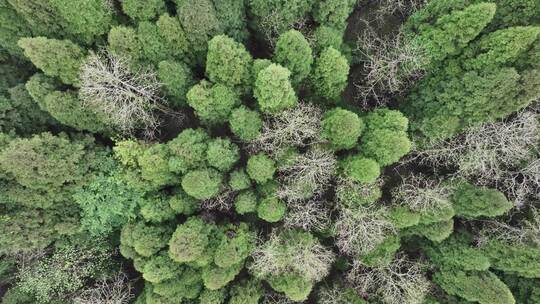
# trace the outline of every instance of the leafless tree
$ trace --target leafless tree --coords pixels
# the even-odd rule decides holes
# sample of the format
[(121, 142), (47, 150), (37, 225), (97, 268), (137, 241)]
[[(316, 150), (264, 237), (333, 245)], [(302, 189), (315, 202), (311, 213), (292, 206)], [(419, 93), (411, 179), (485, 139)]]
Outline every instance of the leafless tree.
[(345, 208), (341, 210), (334, 226), (335, 240), (335, 244), (342, 253), (352, 256), (357, 256), (369, 253), (385, 240), (386, 237), (396, 233), (396, 229), (389, 220), (386, 219), (384, 215), (386, 211), (384, 207), (369, 205), (365, 207), (361, 206), (353, 209)]
[(331, 286), (326, 285), (321, 287), (318, 292), (317, 295), (318, 304), (347, 304), (351, 303), (348, 295), (351, 291), (343, 282), (337, 281), (339, 282), (333, 282), (333, 285)]
[(416, 80), (423, 76), (424, 70), (428, 59), (423, 48), (419, 45), (411, 40), (406, 38), (401, 32), (395, 35), (381, 36), (368, 24), (366, 30), (358, 37), (355, 52), (359, 53), (363, 64), (364, 73), (362, 78), (354, 83), (356, 90), (356, 98), (364, 108), (368, 107), (370, 101), (374, 101), (378, 107), (386, 104), (391, 96), (402, 94), (411, 84), (413, 80)]
[(531, 207), (530, 213), (530, 217), (531, 218), (519, 221), (519, 223), (511, 225), (509, 223), (499, 220), (485, 220), (481, 222), (482, 227), (477, 237), (477, 243), (479, 247), (487, 241), (493, 239), (498, 240), (511, 245), (516, 245), (533, 244), (540, 247), (540, 210)]
[(234, 203), (234, 200), (237, 194), (236, 192), (226, 187), (221, 193), (216, 196), (206, 200), (202, 201), (198, 209), (207, 210), (212, 210), (227, 211), (231, 209)]
[(299, 154), (287, 164), (279, 168), (279, 175), (278, 179), (281, 185), (277, 195), (288, 202), (293, 202), (308, 199), (306, 193), (316, 196), (320, 194), (328, 188), (332, 179), (335, 175), (337, 161), (333, 153), (324, 149), (312, 148), (305, 153)]
[(295, 108), (287, 110), (273, 116), (267, 116), (264, 121), (262, 131), (260, 136), (249, 144), (249, 150), (255, 153), (261, 151), (274, 155), (292, 146), (303, 147), (315, 144), (321, 142), (320, 135), (322, 112), (319, 108), (314, 105), (307, 103), (299, 103)]
[(318, 197), (316, 197), (306, 201), (300, 201), (289, 203), (287, 213), (284, 219), (284, 226), (287, 227), (299, 228), (308, 231), (322, 231), (330, 226), (331, 222), (331, 211), (329, 205), (329, 203)]
[(104, 50), (96, 54), (90, 54), (82, 68), (80, 76), (81, 82), (80, 96), (84, 106), (103, 115), (109, 124), (114, 127), (120, 132), (127, 135), (131, 135), (137, 130), (144, 130), (150, 135), (157, 129), (159, 122), (156, 111), (170, 112), (165, 107), (159, 93), (160, 85), (154, 72), (142, 69), (136, 70), (131, 69), (127, 59), (117, 56), (106, 50)]
[(379, 296), (384, 304), (418, 304), (423, 303), (425, 297), (428, 293), (430, 288), (430, 284), (424, 273), (422, 264), (410, 261), (403, 256), (397, 256), (390, 265), (372, 268), (366, 267), (357, 261), (354, 262), (352, 268), (347, 275), (348, 282), (360, 293), (367, 296), (375, 294)]
[(268, 291), (270, 292), (265, 293), (262, 303), (265, 304), (294, 304), (305, 303), (303, 302), (296, 302), (291, 300), (284, 295), (273, 291)]
[(468, 179), (479, 185), (494, 187), (504, 192), (515, 202), (518, 207), (523, 205), (529, 198), (540, 200), (540, 161), (537, 156), (539, 152), (537, 144), (540, 139), (540, 130), (539, 115), (531, 111), (524, 111), (508, 120), (485, 124), (468, 130), (460, 135), (445, 141), (432, 143), (429, 147), (414, 153), (413, 159), (419, 160), (425, 164), (436, 167), (453, 167), (457, 168), (456, 176)]
[(130, 303), (130, 300), (134, 298), (133, 287), (127, 276), (122, 272), (118, 272), (110, 278), (98, 280), (94, 286), (81, 292), (74, 300), (74, 304), (125, 304)]
[(452, 192), (452, 188), (448, 185), (444, 185), (440, 181), (429, 178), (421, 174), (412, 174), (403, 179), (402, 184), (392, 190), (392, 199), (394, 203), (401, 205), (407, 206), (413, 210), (421, 212), (428, 210), (439, 209), (450, 205), (449, 197)]
[(263, 16), (258, 24), (266, 41), (267, 41), (273, 49), (277, 40), (282, 33), (284, 29), (295, 29), (305, 34), (306, 34), (309, 29), (307, 25), (307, 19), (303, 17), (295, 20), (291, 22), (285, 20), (283, 14), (277, 10), (273, 10), (265, 16)]
[(318, 242), (314, 243), (308, 240), (291, 245), (287, 244), (292, 240), (284, 239), (279, 232), (273, 232), (267, 241), (262, 243), (252, 252), (253, 262), (250, 267), (251, 272), (258, 277), (265, 277), (268, 275), (278, 275), (290, 272), (302, 274), (304, 277), (314, 282), (318, 282), (328, 275), (331, 265), (335, 258), (335, 254), (329, 249), (325, 247)]
[(399, 14), (405, 17), (412, 15), (415, 12), (423, 7), (428, 1), (426, 0), (377, 0), (378, 7), (376, 12), (377, 16), (385, 16)]

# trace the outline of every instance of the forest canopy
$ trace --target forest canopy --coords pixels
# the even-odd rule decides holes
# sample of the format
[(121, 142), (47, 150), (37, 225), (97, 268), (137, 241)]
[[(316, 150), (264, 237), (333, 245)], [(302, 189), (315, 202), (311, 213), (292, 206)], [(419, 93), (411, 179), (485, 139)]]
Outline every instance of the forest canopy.
[(8, 304), (283, 304), (306, 303), (329, 304), (531, 304), (540, 303), (540, 1), (534, 0), (0, 0), (0, 302)]

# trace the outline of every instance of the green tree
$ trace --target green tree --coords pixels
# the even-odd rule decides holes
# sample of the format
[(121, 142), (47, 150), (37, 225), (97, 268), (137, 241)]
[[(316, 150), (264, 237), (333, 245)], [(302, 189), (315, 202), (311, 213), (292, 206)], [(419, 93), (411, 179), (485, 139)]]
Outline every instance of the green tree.
[(313, 61), (312, 51), (308, 41), (305, 38), (299, 31), (294, 30), (290, 30), (280, 35), (274, 50), (274, 61), (290, 70), (292, 77), (292, 81), (296, 86), (309, 75)]
[(230, 173), (229, 175), (229, 179), (228, 183), (230, 188), (234, 191), (246, 190), (247, 189), (251, 187), (251, 181), (248, 174), (247, 174), (243, 168), (239, 169), (237, 169)]
[(244, 1), (228, 0), (213, 0), (214, 6), (216, 11), (216, 15), (218, 19), (222, 25), (225, 33), (237, 41), (244, 43), (247, 41), (249, 34), (247, 27), (247, 23), (246, 4)]
[(274, 223), (280, 221), (284, 216), (287, 210), (286, 204), (281, 200), (275, 197), (267, 197), (260, 202), (257, 207), (257, 213), (258, 217), (268, 222)]
[(400, 158), (408, 153), (411, 149), (411, 143), (406, 133), (402, 131), (397, 132), (389, 129), (377, 129), (366, 133), (361, 139), (360, 149), (365, 156), (376, 160), (382, 167), (397, 162)]
[(259, 281), (255, 280), (245, 280), (235, 285), (231, 289), (231, 297), (229, 301), (230, 304), (254, 304), (259, 303), (259, 301), (262, 297), (264, 293), (263, 287)]
[(231, 115), (229, 119), (229, 126), (233, 134), (243, 141), (248, 141), (256, 139), (260, 134), (262, 127), (262, 122), (261, 115), (257, 111), (251, 110), (244, 106), (240, 106), (232, 111)]
[(221, 138), (211, 140), (208, 144), (206, 158), (209, 164), (213, 167), (223, 172), (231, 171), (230, 170), (240, 158), (240, 150), (236, 144), (232, 143), (229, 139)]
[(260, 184), (262, 184), (272, 179), (274, 174), (276, 170), (276, 166), (275, 161), (271, 159), (263, 153), (258, 153), (260, 154), (253, 155), (248, 159), (247, 166), (246, 170), (251, 179)]
[(11, 55), (21, 58), (24, 58), (22, 51), (18, 46), (17, 43), (20, 38), (32, 36), (32, 31), (28, 24), (13, 8), (6, 0), (2, 0), (0, 3), (0, 21), (2, 25), (0, 29), (0, 46)]
[(123, 0), (121, 3), (123, 12), (131, 18), (137, 22), (141, 21), (145, 21), (153, 19), (158, 15), (165, 11), (165, 2), (162, 0), (151, 0), (147, 1), (129, 0)]
[(317, 96), (321, 97), (331, 103), (335, 103), (346, 87), (350, 68), (346, 58), (337, 50), (331, 47), (330, 47), (321, 52), (320, 56), (316, 59), (311, 79), (313, 90)]
[(140, 214), (147, 222), (156, 223), (161, 223), (172, 220), (176, 217), (176, 211), (170, 207), (169, 201), (164, 193), (151, 193), (153, 194), (148, 194), (143, 199), (139, 200)]
[(177, 60), (184, 60), (184, 64), (185, 63), (191, 66), (193, 65), (192, 60), (193, 54), (191, 53), (190, 46), (183, 28), (182, 27), (178, 18), (171, 16), (167, 14), (162, 14), (156, 23), (157, 27), (164, 44), (168, 50), (171, 54)]
[(170, 280), (176, 277), (181, 270), (180, 265), (174, 261), (166, 254), (161, 254), (152, 256), (148, 259), (143, 268), (142, 275), (145, 280), (149, 282), (157, 284), (167, 280)]
[(230, 37), (223, 35), (219, 35), (211, 39), (208, 43), (208, 50), (206, 62), (206, 73), (211, 82), (220, 83), (232, 87), (237, 87), (243, 92), (247, 92), (251, 83), (251, 67), (253, 59), (242, 44), (236, 42)]
[(234, 206), (235, 210), (238, 214), (245, 215), (243, 214), (251, 213), (257, 211), (257, 203), (258, 201), (257, 196), (255, 192), (251, 190), (247, 190), (240, 192), (236, 197), (234, 202)]
[(173, 260), (180, 263), (195, 262), (199, 262), (204, 265), (208, 263), (210, 257), (205, 256), (209, 253), (204, 250), (209, 244), (213, 231), (217, 228), (213, 225), (204, 223), (203, 220), (197, 217), (190, 217), (186, 222), (178, 226), (172, 236), (169, 242), (169, 254)]
[(37, 37), (33, 38), (23, 38), (19, 40), (18, 44), (24, 51), (25, 56), (29, 58), (35, 66), (42, 70), (48, 76), (58, 77), (61, 81), (67, 84), (78, 85), (79, 81), (78, 77), (81, 66), (85, 58), (85, 51), (79, 46), (68, 40), (60, 40), (50, 39), (43, 37)]
[(131, 27), (123, 26), (116, 26), (112, 27), (108, 35), (108, 48), (112, 53), (116, 55), (124, 58), (128, 58), (133, 63), (140, 59), (142, 55), (141, 45), (138, 40), (137, 31)]
[(240, 103), (238, 95), (230, 88), (221, 84), (212, 84), (204, 80), (192, 87), (187, 93), (187, 101), (204, 124), (209, 125), (214, 125), (223, 123), (227, 121), (233, 108)]
[(324, 0), (320, 1), (317, 1), (315, 6), (313, 15), (315, 20), (319, 23), (326, 26), (330, 26), (338, 29), (345, 28), (347, 23), (347, 19), (352, 12), (355, 6), (356, 1), (352, 0)]
[(482, 187), (477, 187), (466, 182), (463, 182), (458, 185), (452, 196), (452, 202), (457, 215), (469, 218), (475, 218), (484, 216), (493, 217), (502, 215), (508, 211), (513, 207), (513, 204), (507, 200), (504, 194), (494, 189), (490, 189)]
[(321, 125), (322, 129), (321, 134), (322, 138), (329, 142), (329, 146), (334, 150), (340, 150), (351, 149), (356, 145), (361, 134), (365, 126), (362, 120), (358, 116), (358, 115), (350, 111), (340, 108), (336, 108), (325, 113)]
[(494, 274), (488, 271), (472, 271), (468, 272), (460, 271), (444, 270), (434, 275), (434, 281), (449, 294), (458, 296), (472, 302), (477, 302), (481, 304), (510, 304), (515, 303), (512, 293), (504, 283)]
[(170, 151), (169, 167), (172, 172), (185, 173), (190, 170), (201, 166), (205, 164), (207, 147), (210, 137), (203, 129), (193, 129), (189, 128), (184, 130), (174, 139), (167, 143)]
[(265, 68), (258, 73), (255, 83), (254, 91), (254, 95), (258, 102), (259, 107), (262, 112), (274, 114), (283, 110), (294, 107), (297, 103), (297, 96), (290, 82), (289, 78), (291, 74), (289, 70), (277, 64), (272, 64)]
[(137, 40), (140, 45), (141, 57), (143, 64), (143, 66), (151, 63), (155, 65), (164, 60), (170, 59), (172, 56), (172, 50), (168, 48), (166, 41), (160, 34), (159, 29), (157, 25), (151, 22), (143, 21), (138, 24), (137, 31)]
[(372, 183), (376, 181), (380, 174), (380, 169), (379, 165), (375, 160), (363, 157), (362, 155), (354, 155), (348, 157), (343, 160), (341, 165), (343, 172), (347, 177), (356, 182), (363, 183)]
[(172, 229), (166, 225), (159, 225), (147, 224), (141, 221), (133, 223), (129, 223), (123, 226), (120, 237), (120, 252), (127, 258), (137, 258), (138, 256), (149, 257), (155, 254), (167, 246), (167, 243), (171, 237)]
[(186, 105), (186, 95), (189, 89), (194, 83), (194, 78), (192, 73), (188, 66), (182, 63), (175, 61), (161, 61), (158, 65), (158, 76), (169, 98), (171, 105), (178, 107)]
[(191, 171), (184, 175), (181, 184), (184, 191), (191, 196), (197, 199), (203, 200), (204, 199), (208, 199), (218, 194), (221, 189), (222, 183), (222, 176), (217, 170), (213, 169), (199, 169)]

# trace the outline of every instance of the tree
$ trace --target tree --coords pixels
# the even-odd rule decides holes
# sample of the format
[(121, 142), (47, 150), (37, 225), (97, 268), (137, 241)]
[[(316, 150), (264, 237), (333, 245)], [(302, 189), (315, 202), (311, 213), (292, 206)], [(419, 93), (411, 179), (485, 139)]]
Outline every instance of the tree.
[(152, 0), (143, 2), (135, 0), (123, 0), (121, 3), (123, 12), (131, 18), (137, 22), (141, 21), (145, 21), (153, 19), (158, 15), (165, 11), (165, 4), (163, 0)]
[(263, 153), (258, 153), (260, 154), (253, 155), (248, 159), (247, 166), (246, 170), (249, 175), (251, 179), (260, 184), (262, 184), (272, 179), (276, 169), (275, 165), (275, 161), (271, 159)]
[(475, 218), (483, 216), (493, 217), (502, 215), (512, 208), (513, 204), (507, 200), (503, 193), (493, 189), (478, 187), (465, 182), (458, 185), (451, 199), (457, 215), (469, 218)]
[(187, 173), (190, 169), (194, 169), (205, 164), (206, 154), (209, 139), (210, 139), (209, 135), (202, 129), (191, 129), (189, 128), (184, 130), (174, 139), (167, 143), (170, 151), (169, 167), (172, 172), (183, 173)]
[(204, 223), (200, 218), (194, 217), (190, 217), (186, 222), (178, 226), (172, 236), (169, 242), (169, 254), (173, 260), (180, 263), (193, 262), (207, 263), (208, 261), (204, 255), (209, 253), (204, 252), (209, 243), (210, 235), (215, 226)]
[(230, 88), (222, 84), (212, 84), (204, 80), (192, 87), (187, 93), (187, 102), (194, 110), (203, 123), (210, 126), (225, 123), (228, 119), (233, 108), (239, 104), (240, 102), (238, 95)]
[(257, 207), (257, 213), (258, 217), (268, 222), (274, 223), (280, 221), (284, 217), (286, 210), (287, 212), (287, 207), (285, 203), (279, 199), (275, 197), (269, 197), (260, 201)]
[(183, 28), (194, 55), (196, 64), (200, 66), (204, 64), (208, 47), (208, 41), (213, 37), (217, 35), (223, 34), (223, 25), (218, 18), (216, 10), (211, 0), (188, 0), (184, 1), (177, 1), (177, 6), (178, 18)]
[(187, 64), (192, 66), (193, 64), (190, 59), (194, 56), (189, 48), (190, 46), (186, 36), (186, 34), (180, 23), (179, 19), (166, 14), (161, 15), (156, 23), (159, 33), (166, 48), (174, 58), (174, 59), (178, 61), (183, 60)]
[(17, 44), (18, 40), (23, 37), (28, 37), (32, 35), (32, 31), (28, 24), (6, 0), (3, 0), (0, 4), (0, 20), (3, 25), (0, 31), (0, 46), (10, 54), (10, 55), (22, 58), (24, 57), (22, 51)]
[(231, 115), (229, 119), (229, 126), (234, 135), (243, 141), (250, 141), (256, 139), (260, 134), (263, 122), (259, 113), (244, 106), (240, 106), (232, 111)]
[(325, 113), (321, 125), (322, 129), (321, 134), (322, 138), (329, 142), (329, 147), (336, 151), (339, 150), (351, 149), (356, 145), (361, 134), (364, 128), (364, 123), (358, 116), (358, 115), (350, 111), (340, 108), (336, 108)]
[(236, 42), (230, 37), (223, 35), (218, 35), (211, 39), (208, 43), (208, 50), (206, 62), (206, 73), (211, 81), (215, 83), (220, 83), (232, 87), (238, 87), (243, 92), (247, 92), (251, 84), (251, 67), (253, 59), (242, 44)]
[(173, 50), (169, 49), (167, 41), (160, 33), (159, 27), (154, 23), (147, 21), (143, 21), (138, 24), (137, 31), (137, 40), (140, 45), (141, 65), (146, 65), (151, 64), (156, 65), (160, 62), (171, 58)]
[(250, 190), (246, 190), (241, 192), (236, 196), (234, 203), (235, 211), (239, 214), (244, 215), (244, 214), (253, 212), (257, 211), (257, 205), (258, 201), (257, 196), (255, 192)]
[(231, 189), (231, 190), (236, 191), (245, 190), (250, 188), (251, 186), (251, 181), (248, 174), (246, 173), (244, 168), (240, 168), (242, 169), (237, 169), (230, 173), (229, 175), (229, 179), (228, 184)]
[(315, 283), (321, 280), (328, 275), (331, 263), (334, 261), (334, 255), (331, 251), (320, 244), (319, 240), (310, 233), (294, 229), (288, 229), (272, 233), (267, 241), (259, 246), (253, 253), (253, 257), (254, 261), (250, 268), (251, 273), (257, 278), (268, 280), (271, 286), (278, 291), (284, 292), (289, 299), (295, 301), (301, 301), (306, 299)]
[(260, 282), (252, 279), (253, 280), (245, 280), (236, 285), (231, 288), (231, 297), (228, 303), (235, 304), (247, 304), (258, 303), (260, 298), (263, 296), (263, 288)]
[(218, 19), (222, 25), (225, 33), (234, 39), (239, 42), (245, 43), (249, 37), (249, 33), (247, 27), (247, 20), (246, 3), (241, 1), (230, 0), (220, 1), (213, 0), (214, 7), (216, 11), (216, 15)]
[(98, 54), (91, 54), (82, 67), (80, 76), (81, 82), (80, 94), (84, 107), (101, 115), (105, 119), (106, 123), (124, 134), (132, 134), (137, 130), (144, 130), (149, 135), (153, 134), (159, 123), (156, 112), (165, 110), (161, 104), (162, 100), (159, 96), (159, 83), (154, 73), (142, 70), (132, 71), (126, 59), (108, 52)]
[(352, 0), (341, 1), (337, 0), (324, 0), (322, 1), (317, 1), (314, 10), (314, 18), (317, 22), (326, 26), (330, 26), (339, 29), (341, 29), (345, 27), (347, 19), (352, 12), (355, 6), (356, 1)]
[(229, 171), (240, 158), (240, 151), (237, 145), (233, 144), (229, 139), (218, 138), (211, 140), (208, 144), (207, 152), (206, 158), (209, 164), (215, 168), (223, 172)]
[(277, 64), (272, 64), (260, 71), (255, 82), (254, 93), (255, 98), (257, 99), (260, 110), (265, 113), (275, 114), (286, 109), (296, 106), (297, 102), (297, 97), (290, 83), (289, 78), (291, 74), (289, 70)]
[(138, 60), (141, 58), (142, 54), (141, 46), (138, 40), (137, 34), (136, 30), (131, 27), (121, 26), (113, 26), (108, 35), (108, 50), (116, 56), (120, 57), (124, 57), (129, 60), (130, 64), (134, 64)]
[[(473, 271), (469, 272), (459, 271), (444, 270), (435, 274), (434, 281), (449, 294), (456, 295), (465, 299), (483, 304), (494, 303), (506, 304), (507, 303), (516, 303), (511, 292), (508, 288), (496, 275), (489, 271)], [(483, 291), (480, 293), (478, 292), (479, 288)]]
[(356, 182), (363, 183), (372, 183), (376, 181), (380, 174), (380, 168), (377, 162), (372, 159), (362, 157), (361, 155), (355, 155), (347, 158), (342, 161), (342, 169), (345, 175), (352, 180)]
[(192, 196), (197, 199), (208, 199), (218, 194), (221, 189), (222, 183), (222, 176), (217, 170), (213, 169), (198, 169), (196, 170), (190, 171), (184, 175), (181, 182), (183, 190), (188, 194)]
[(330, 47), (323, 51), (315, 61), (315, 63), (311, 78), (311, 82), (313, 90), (316, 94), (318, 96), (331, 103), (336, 103), (347, 84), (347, 81), (349, 73), (349, 64), (344, 56), (334, 48)]
[(58, 77), (61, 81), (67, 84), (71, 84), (77, 86), (80, 84), (78, 76), (82, 65), (85, 59), (85, 51), (79, 46), (68, 40), (62, 40), (50, 39), (43, 37), (36, 37), (34, 38), (23, 38), (19, 40), (18, 44), (24, 51), (25, 56), (29, 58), (35, 66), (42, 70), (48, 76)]
[(173, 106), (178, 107), (186, 105), (186, 95), (189, 89), (194, 83), (194, 78), (192, 72), (185, 64), (175, 61), (161, 61), (158, 65), (158, 77), (163, 86), (164, 89), (169, 97), (170, 103)]
[(160, 225), (148, 224), (142, 221), (137, 221), (137, 222), (125, 224), (122, 228), (120, 238), (120, 252), (124, 257), (133, 259), (135, 260), (141, 257), (149, 257), (155, 254), (167, 246), (167, 244), (173, 232), (169, 226), (165, 225)]
[(290, 30), (280, 35), (274, 50), (274, 61), (288, 69), (292, 75), (291, 82), (297, 86), (309, 75), (313, 61), (312, 51), (308, 41), (306, 39), (299, 31), (294, 30)]
[(313, 38), (313, 49), (316, 54), (320, 54), (321, 52), (329, 47), (331, 47), (337, 50), (341, 50), (343, 45), (343, 39), (344, 31), (339, 30), (330, 26), (320, 25), (314, 30), (312, 40)]
[(406, 133), (402, 131), (396, 132), (389, 129), (377, 129), (371, 132), (367, 132), (361, 139), (360, 149), (365, 156), (376, 160), (381, 166), (385, 166), (397, 162), (400, 158), (408, 153), (411, 149), (411, 143)]

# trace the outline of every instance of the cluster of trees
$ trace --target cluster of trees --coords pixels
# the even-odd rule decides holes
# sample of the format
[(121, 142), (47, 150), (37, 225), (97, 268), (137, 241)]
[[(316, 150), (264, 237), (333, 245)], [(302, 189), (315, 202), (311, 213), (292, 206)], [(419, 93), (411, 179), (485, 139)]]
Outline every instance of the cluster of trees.
[[(139, 303), (255, 304), (260, 303), (407, 303), (536, 303), (540, 298), (540, 151), (540, 89), (540, 4), (533, 0), (403, 0), (389, 1), (315, 0), (0, 0), (0, 286), (2, 303)], [(373, 22), (357, 34), (353, 25), (362, 14), (374, 14)], [(359, 99), (350, 102), (353, 88), (359, 89)], [(351, 47), (350, 36), (362, 37)]]

